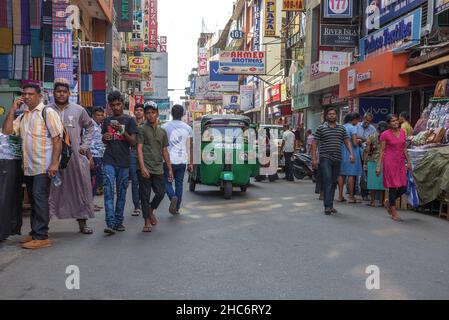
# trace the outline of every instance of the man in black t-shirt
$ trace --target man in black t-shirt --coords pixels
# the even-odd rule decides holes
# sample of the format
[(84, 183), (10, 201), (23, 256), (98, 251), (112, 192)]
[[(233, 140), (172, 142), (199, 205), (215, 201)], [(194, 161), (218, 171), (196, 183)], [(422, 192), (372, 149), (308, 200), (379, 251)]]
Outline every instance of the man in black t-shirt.
[[(103, 231), (108, 234), (113, 234), (117, 231), (126, 231), (123, 225), (124, 217), (124, 211), (126, 200), (126, 193), (128, 185), (130, 158), (130, 147), (136, 144), (137, 125), (133, 117), (128, 116), (123, 113), (124, 103), (124, 99), (120, 92), (114, 91), (108, 95), (108, 102), (113, 112), (113, 116), (105, 119), (102, 130), (103, 136), (103, 141), (106, 146), (103, 159), (105, 213), (107, 228)], [(116, 185), (117, 187), (117, 197), (115, 207), (114, 206), (114, 190)]]

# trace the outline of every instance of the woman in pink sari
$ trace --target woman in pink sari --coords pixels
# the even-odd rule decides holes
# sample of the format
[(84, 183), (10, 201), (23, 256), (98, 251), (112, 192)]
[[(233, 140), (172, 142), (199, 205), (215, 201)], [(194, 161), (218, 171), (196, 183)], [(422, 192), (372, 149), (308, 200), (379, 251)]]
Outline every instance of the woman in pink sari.
[(401, 221), (395, 206), (396, 200), (406, 193), (407, 187), (407, 170), (412, 170), (411, 164), (406, 147), (406, 132), (400, 128), (399, 119), (397, 115), (389, 115), (387, 121), (389, 125), (389, 129), (383, 132), (380, 138), (381, 142), (380, 151), (380, 155), (376, 171), (376, 175), (380, 175), (383, 162), (383, 185), (389, 192), (388, 200), (385, 200), (385, 204), (392, 219), (396, 221)]

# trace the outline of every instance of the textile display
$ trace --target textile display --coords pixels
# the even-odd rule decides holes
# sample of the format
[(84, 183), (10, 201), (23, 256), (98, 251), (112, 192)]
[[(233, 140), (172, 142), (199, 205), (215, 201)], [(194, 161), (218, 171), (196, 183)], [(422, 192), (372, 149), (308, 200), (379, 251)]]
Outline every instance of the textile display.
[(52, 0), (52, 7), (53, 31), (69, 31), (69, 30), (66, 25), (67, 15), (66, 10), (70, 3), (66, 0)]
[(13, 80), (26, 80), (28, 77), (28, 73), (30, 66), (30, 46), (18, 45), (14, 45), (13, 56)]
[(53, 82), (54, 80), (54, 59), (51, 57), (46, 56), (44, 59), (44, 81), (47, 82)]
[(82, 47), (80, 50), (80, 56), (81, 72), (84, 73), (89, 74), (87, 73), (92, 73), (92, 48), (90, 47)]
[(81, 91), (84, 92), (92, 92), (93, 90), (93, 79), (91, 74), (81, 74)]
[(36, 29), (31, 29), (31, 56), (34, 57), (42, 57), (43, 55), (43, 50), (42, 41), (40, 38), (40, 30)]
[(63, 78), (69, 81), (70, 86), (72, 87), (74, 83), (73, 78), (73, 66), (72, 59), (70, 58), (54, 58), (54, 68), (55, 72), (54, 77), (55, 79), (59, 78)]
[(53, 58), (72, 58), (72, 34), (69, 32), (54, 32), (53, 35)]
[(81, 105), (84, 107), (93, 107), (93, 93), (91, 92), (81, 92)]
[(106, 89), (106, 73), (104, 72), (93, 72), (92, 76), (93, 86), (93, 90), (96, 91), (105, 91)]
[(33, 29), (40, 29), (41, 27), (41, 0), (29, 0), (30, 5), (30, 28)]
[(12, 15), (12, 0), (0, 0), (0, 28), (8, 28), (12, 29), (13, 28)]
[(32, 73), (31, 80), (39, 81), (43, 81), (43, 59), (40, 57), (33, 57), (32, 60)]
[(52, 34), (53, 30), (52, 25), (52, 2), (50, 1), (43, 1), (42, 4), (42, 22), (41, 26), (42, 32), (42, 40), (49, 42), (53, 41), (52, 40)]
[(13, 34), (14, 44), (21, 45), (30, 45), (30, 13), (29, 0), (16, 0), (12, 2), (13, 27)]
[(96, 48), (92, 48), (92, 65), (93, 71), (100, 72), (105, 71), (105, 49), (101, 47), (94, 47)]
[(12, 78), (12, 69), (13, 55), (0, 54), (0, 79), (8, 79)]
[(94, 89), (93, 96), (93, 106), (96, 107), (102, 107), (104, 108), (106, 104), (106, 91), (95, 91)]
[(53, 43), (50, 41), (44, 41), (44, 50), (45, 56), (47, 56), (52, 57), (53, 55)]
[(13, 53), (13, 30), (8, 28), (0, 28), (0, 40), (1, 38), (0, 45), (0, 54), (9, 54)]

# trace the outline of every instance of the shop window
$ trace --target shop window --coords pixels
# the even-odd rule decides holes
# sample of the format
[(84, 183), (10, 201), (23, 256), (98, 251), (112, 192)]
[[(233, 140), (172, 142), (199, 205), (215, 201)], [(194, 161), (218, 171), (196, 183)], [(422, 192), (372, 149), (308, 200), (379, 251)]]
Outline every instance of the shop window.
[(438, 25), (441, 27), (449, 27), (449, 11), (444, 11), (438, 15)]

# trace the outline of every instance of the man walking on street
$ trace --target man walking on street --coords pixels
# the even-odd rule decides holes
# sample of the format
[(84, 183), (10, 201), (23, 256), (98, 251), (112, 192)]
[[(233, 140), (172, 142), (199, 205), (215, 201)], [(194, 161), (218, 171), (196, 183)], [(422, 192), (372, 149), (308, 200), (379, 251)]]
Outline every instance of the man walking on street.
[[(58, 172), (62, 146), (63, 127), (60, 119), (57, 113), (51, 108), (46, 109), (42, 101), (41, 88), (34, 84), (28, 84), (23, 87), (22, 96), (15, 100), (3, 125), (3, 134), (13, 134), (21, 137), (22, 141), (23, 165), (25, 177), (25, 181), (32, 206), (31, 221), (31, 229), (30, 236), (26, 237), (22, 240), (22, 247), (28, 249), (36, 249), (50, 247), (52, 244), (48, 238), (49, 212), (49, 197), (51, 180)], [(15, 112), (19, 109), (22, 104), (25, 104), (25, 110), (23, 114), (14, 120)]]
[(68, 80), (62, 79), (56, 79), (54, 85), (54, 95), (55, 103), (47, 106), (58, 113), (65, 128), (70, 138), (72, 153), (67, 168), (60, 171), (60, 176), (62, 183), (60, 186), (51, 185), (49, 204), (51, 217), (55, 216), (59, 219), (77, 219), (80, 232), (84, 234), (92, 234), (92, 229), (87, 226), (87, 219), (94, 218), (93, 199), (90, 172), (90, 163), (87, 157), (92, 145), (92, 141), (94, 130), (94, 125), (86, 110), (82, 107), (76, 104), (69, 103), (70, 89)]
[[(103, 159), (104, 171), (104, 195), (106, 219), (107, 228), (103, 231), (108, 234), (113, 234), (117, 231), (126, 231), (123, 225), (124, 217), (124, 211), (126, 200), (126, 194), (128, 186), (130, 159), (130, 147), (136, 144), (137, 125), (134, 119), (123, 112), (124, 106), (124, 99), (120, 92), (114, 91), (108, 95), (108, 102), (113, 112), (113, 116), (105, 119), (103, 126), (103, 141), (106, 145), (106, 148)], [(117, 197), (115, 207), (114, 204), (114, 189), (116, 189)]]
[[(159, 111), (157, 105), (153, 102), (149, 102), (145, 104), (145, 117), (147, 122), (138, 128), (137, 145), (137, 151), (140, 171), (138, 171), (140, 186), (140, 197), (142, 206), (143, 216), (145, 223), (142, 232), (152, 232), (152, 225), (157, 225), (157, 219), (154, 213), (165, 196), (165, 191), (163, 159), (168, 169), (168, 181), (173, 182), (173, 172), (170, 161), (168, 149), (168, 139), (165, 130), (158, 126)], [(151, 201), (151, 189), (156, 194)]]
[[(136, 146), (132, 146), (130, 153), (130, 176), (132, 183), (132, 198), (134, 206), (134, 210), (132, 214), (134, 216), (139, 216), (141, 211), (141, 207), (139, 191), (139, 182), (137, 174), (138, 165), (137, 152)], [(144, 109), (144, 105), (140, 104), (136, 104), (134, 110), (134, 114), (137, 126), (141, 125), (145, 122)]]
[(281, 149), (281, 153), (284, 157), (285, 161), (285, 175), (286, 173), (285, 179), (288, 181), (294, 181), (293, 172), (293, 168), (292, 157), (294, 152), (295, 142), (295, 137), (294, 133), (290, 130), (290, 126), (286, 123), (284, 126), (284, 131), (282, 141)]
[[(104, 120), (105, 116), (105, 112), (103, 108), (100, 107), (93, 110), (93, 117), (92, 121), (94, 126), (94, 132), (92, 142), (92, 146), (90, 154), (92, 158), (93, 164), (91, 171), (92, 192), (94, 198), (97, 195), (103, 195), (103, 159), (105, 148), (105, 146), (102, 140), (102, 127)], [(95, 204), (94, 204), (94, 211), (99, 211), (104, 208)]]
[(164, 163), (164, 175), (167, 195), (170, 200), (169, 212), (172, 214), (178, 214), (181, 206), (183, 191), (184, 178), (187, 165), (190, 173), (193, 168), (191, 156), (192, 154), (190, 149), (192, 145), (192, 128), (182, 121), (181, 120), (184, 114), (184, 108), (180, 105), (174, 105), (171, 112), (172, 114), (173, 120), (163, 125), (162, 127), (167, 133), (169, 144), (168, 148), (174, 176), (175, 188), (174, 191), (172, 183), (169, 179), (169, 171), (167, 165)]
[(314, 136), (314, 142), (312, 146), (312, 164), (315, 169), (317, 168), (317, 162), (316, 149), (319, 144), (320, 149), (319, 152), (319, 157), (321, 176), (324, 194), (324, 202), (325, 214), (329, 215), (337, 212), (333, 205), (337, 180), (340, 173), (340, 165), (342, 158), (342, 144), (344, 143), (350, 154), (350, 161), (354, 162), (354, 156), (350, 142), (345, 128), (337, 123), (337, 111), (333, 108), (329, 108), (327, 111), (326, 118), (327, 122), (320, 126), (318, 128)]

